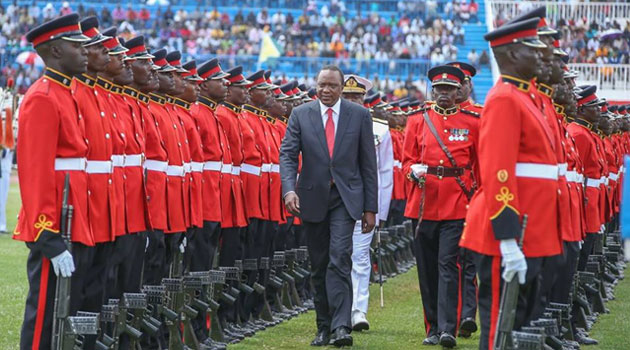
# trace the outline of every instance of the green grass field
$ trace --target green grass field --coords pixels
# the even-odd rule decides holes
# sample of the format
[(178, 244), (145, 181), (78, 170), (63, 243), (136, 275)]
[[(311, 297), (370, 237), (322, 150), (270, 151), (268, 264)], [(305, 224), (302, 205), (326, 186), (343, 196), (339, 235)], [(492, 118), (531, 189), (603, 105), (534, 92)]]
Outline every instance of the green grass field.
[[(415, 269), (407, 273), (390, 280), (385, 285), (385, 307), (381, 309), (378, 305), (378, 286), (372, 286), (371, 291), (369, 318), (372, 330), (362, 333), (354, 333), (354, 350), (382, 350), (433, 349), (420, 345), (424, 335), (422, 311)], [(28, 251), (24, 244), (11, 239), (9, 235), (1, 235), (0, 243), (0, 349), (5, 350), (18, 349), (19, 335), (27, 286), (25, 263)], [(627, 338), (630, 333), (630, 277), (621, 282), (615, 291), (616, 299), (606, 305), (613, 312), (602, 316), (590, 335), (601, 341), (599, 346), (583, 347), (590, 350), (621, 350), (630, 349)], [(315, 333), (314, 312), (310, 312), (266, 331), (229, 348), (236, 350), (261, 350), (280, 349), (284, 350), (313, 349), (309, 344)], [(13, 228), (19, 207), (19, 192), (14, 181), (10, 191), (8, 209), (9, 227)], [(478, 339), (476, 335), (466, 340), (458, 339), (458, 349), (472, 350), (477, 348)]]

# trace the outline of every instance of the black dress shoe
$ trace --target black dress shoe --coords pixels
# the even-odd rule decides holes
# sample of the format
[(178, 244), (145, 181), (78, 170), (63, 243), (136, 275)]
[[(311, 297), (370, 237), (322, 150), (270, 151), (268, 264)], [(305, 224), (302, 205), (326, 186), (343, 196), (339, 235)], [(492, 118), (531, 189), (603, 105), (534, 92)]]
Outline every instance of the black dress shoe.
[(597, 345), (598, 343), (599, 342), (595, 339), (591, 338), (585, 334), (580, 332), (577, 332), (575, 335), (575, 342), (576, 340), (579, 344), (586, 345)]
[(334, 345), (335, 347), (352, 346), (353, 344), (353, 339), (348, 328), (342, 326), (335, 329), (331, 337), (330, 341), (330, 345)]
[(310, 345), (313, 346), (325, 346), (329, 344), (329, 334), (328, 330), (321, 330), (323, 331), (318, 331), (317, 335), (311, 343)]
[(440, 345), (447, 348), (452, 348), (456, 346), (456, 340), (454, 336), (446, 332), (445, 332), (440, 335), (439, 342)]
[(468, 338), (472, 335), (471, 334), (477, 331), (477, 326), (474, 319), (472, 318), (466, 318), (461, 322), (459, 332), (459, 336), (464, 338)]
[(423, 340), (422, 345), (437, 345), (439, 342), (439, 337), (436, 335), (431, 335)]

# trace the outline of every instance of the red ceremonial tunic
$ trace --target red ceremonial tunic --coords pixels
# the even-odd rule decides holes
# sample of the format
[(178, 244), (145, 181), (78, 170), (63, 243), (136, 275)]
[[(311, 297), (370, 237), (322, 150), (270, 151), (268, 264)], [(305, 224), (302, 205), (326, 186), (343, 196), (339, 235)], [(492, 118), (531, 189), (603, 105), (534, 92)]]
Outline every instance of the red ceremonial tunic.
[(190, 153), (190, 164), (187, 168), (187, 183), (189, 187), (190, 222), (190, 226), (199, 227), (203, 227), (202, 177), (204, 157), (199, 131), (199, 128), (191, 114), (197, 114), (199, 109), (198, 105), (189, 103), (180, 99), (176, 99), (175, 103), (182, 126), (187, 138), (186, 142)]
[(143, 164), (145, 156), (145, 139), (141, 113), (137, 100), (131, 95), (123, 91), (132, 92), (135, 90), (114, 86), (111, 91), (115, 93), (115, 98), (118, 102), (121, 125), (124, 125), (124, 131), (126, 140), (125, 149), (125, 162), (124, 171), (125, 183), (124, 188), (125, 194), (124, 206), (126, 214), (126, 221), (127, 231), (131, 233), (136, 233), (145, 231), (151, 227), (147, 202), (147, 196), (145, 184)]
[(262, 171), (263, 164), (268, 163), (268, 144), (262, 129), (262, 125), (258, 122), (260, 110), (250, 105), (244, 105), (238, 118), (242, 137), (243, 164), (241, 164), (241, 178), (243, 182), (243, 190), (247, 207), (248, 218), (254, 218), (268, 220), (268, 202), (264, 205), (264, 198), (268, 198), (268, 192), (265, 196), (265, 187), (268, 191), (269, 173), (264, 174)]
[(112, 161), (113, 171), (112, 176), (115, 202), (116, 204), (113, 209), (115, 219), (113, 229), (116, 237), (127, 233), (126, 226), (124, 199), (124, 153), (126, 145), (126, 141), (124, 137), (124, 127), (119, 116), (119, 110), (118, 101), (114, 98), (114, 94), (110, 90), (113, 85), (113, 83), (100, 77), (98, 77), (94, 88), (99, 97), (103, 97), (107, 101), (104, 105), (111, 129), (112, 151)]
[(542, 257), (560, 254), (562, 249), (561, 238), (557, 225), (558, 211), (558, 197), (557, 166), (553, 133), (542, 111), (536, 103), (535, 95), (529, 89), (529, 82), (509, 77), (503, 76), (489, 92), (484, 108), (479, 131), (479, 144), (478, 155), (481, 184), (471, 201), (461, 239), (460, 246), (485, 255), (500, 256), (499, 243), (502, 239), (519, 238), (521, 233), (521, 220), (523, 215), (528, 214), (528, 222), (523, 245), (523, 251), (526, 257)]
[(88, 147), (85, 136), (85, 118), (81, 117), (71, 92), (71, 87), (78, 83), (69, 77), (46, 67), (45, 74), (30, 86), (21, 103), (17, 143), (17, 153), (18, 175), (22, 204), (13, 236), (14, 239), (26, 242), (37, 242), (44, 230), (54, 234), (59, 233), (65, 175), (70, 174), (68, 202), (74, 209), (72, 220), (72, 241), (90, 246), (95, 244), (88, 217), (87, 175), (84, 170), (56, 170), (56, 159), (66, 158), (83, 159), (87, 157)]
[(224, 101), (216, 109), (215, 114), (221, 127), (224, 131), (229, 145), (232, 165), (231, 174), (232, 191), (233, 201), (233, 212), (232, 225), (226, 227), (243, 227), (247, 226), (247, 215), (244, 198), (243, 189), (243, 183), (240, 176), (240, 167), (243, 162), (243, 138), (238, 120), (241, 108)]
[(142, 118), (142, 125), (144, 126), (146, 151), (146, 158), (144, 166), (146, 170), (146, 177), (145, 181), (149, 214), (151, 219), (152, 228), (164, 231), (168, 230), (167, 211), (167, 178), (166, 171), (168, 158), (163, 139), (158, 128), (160, 119), (158, 114), (153, 113), (155, 106), (150, 104), (150, 96), (136, 92), (137, 100)]
[(106, 107), (107, 101), (105, 96), (100, 96), (94, 88), (96, 80), (86, 75), (81, 75), (74, 78), (78, 82), (72, 88), (73, 96), (78, 106), (80, 115), (85, 121), (85, 136), (88, 147), (87, 157), (88, 163), (86, 170), (88, 179), (88, 215), (95, 243), (112, 242), (115, 238), (113, 228), (116, 220), (115, 213), (116, 206), (113, 182), (111, 161), (113, 148), (112, 141), (112, 129), (110, 123), (111, 118)]
[(203, 220), (213, 222), (222, 222), (222, 214), (231, 217), (231, 205), (229, 200), (231, 195), (225, 196), (225, 199), (221, 195), (221, 172), (224, 154), (223, 149), (227, 146), (227, 142), (214, 114), (216, 103), (209, 99), (200, 96), (198, 102), (198, 112), (192, 115), (199, 127), (199, 132), (202, 146), (204, 167), (203, 172)]
[[(427, 113), (445, 145), (453, 156), (459, 168), (465, 168), (464, 172), (460, 177), (468, 191), (473, 187), (472, 167), (476, 160), (475, 141), (478, 137), (479, 117), (462, 113), (456, 106), (446, 111), (434, 104)], [(465, 218), (468, 204), (468, 198), (454, 177), (442, 177), (435, 175), (427, 174), (424, 186), (424, 196), (423, 219), (436, 221), (461, 219)], [(443, 166), (449, 168), (453, 166), (426, 124), (422, 115), (418, 115), (408, 127), (403, 153), (403, 172), (406, 176), (411, 173), (411, 165), (416, 164), (423, 164), (433, 167)], [(405, 217), (418, 218), (423, 192), (419, 189), (411, 192), (407, 200)]]
[(402, 171), (402, 159), (404, 136), (402, 132), (398, 129), (394, 128), (390, 128), (390, 133), (392, 140), (393, 154), (394, 162), (393, 177), (393, 181), (392, 200), (406, 200), (406, 183), (405, 176)]
[(263, 126), (270, 138), (270, 158), (271, 168), (269, 174), (269, 193), (268, 197), (269, 201), (269, 206), (270, 220), (279, 223), (286, 223), (286, 218), (284, 215), (282, 195), (281, 180), (279, 169), (279, 153), (282, 140), (282, 137), (279, 130), (275, 127), (275, 118), (267, 117), (262, 120)]
[(582, 119), (576, 119), (567, 126), (567, 130), (574, 140), (578, 154), (582, 162), (584, 169), (583, 175), (586, 177), (586, 185), (585, 230), (589, 233), (595, 233), (599, 231), (601, 223), (600, 217), (599, 192), (599, 181), (601, 177), (603, 169), (602, 165), (600, 161), (596, 143), (594, 137), (598, 137), (591, 132), (592, 124)]

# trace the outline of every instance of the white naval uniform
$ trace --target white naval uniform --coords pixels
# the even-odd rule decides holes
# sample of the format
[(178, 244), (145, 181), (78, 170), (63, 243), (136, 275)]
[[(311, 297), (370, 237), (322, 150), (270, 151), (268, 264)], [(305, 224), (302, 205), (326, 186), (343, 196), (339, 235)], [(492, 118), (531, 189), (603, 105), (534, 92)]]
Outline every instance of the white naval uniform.
[[(369, 295), (369, 287), (371, 267), (370, 254), (370, 245), (375, 231), (363, 235), (361, 221), (357, 221), (354, 228), (353, 237), (352, 270), (351, 274), (353, 289), (353, 303), (352, 308), (353, 312), (357, 310), (367, 314)], [(381, 220), (386, 222), (392, 195), (393, 185), (393, 171), (394, 163), (392, 142), (388, 125), (376, 122), (373, 122), (373, 128), (375, 140), (378, 174), (378, 212), (376, 215), (376, 226)]]

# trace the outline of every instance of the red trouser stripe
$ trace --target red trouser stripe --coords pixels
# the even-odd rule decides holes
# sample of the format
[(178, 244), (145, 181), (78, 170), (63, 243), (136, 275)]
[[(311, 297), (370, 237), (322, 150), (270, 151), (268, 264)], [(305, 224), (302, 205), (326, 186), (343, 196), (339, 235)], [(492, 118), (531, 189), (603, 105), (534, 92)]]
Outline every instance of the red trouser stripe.
[(501, 269), (500, 271), (501, 257), (493, 257), (492, 266), (492, 272), (491, 291), (492, 295), (491, 304), (490, 332), (489, 333), (488, 350), (493, 350), (494, 341), (500, 305), (500, 289)]
[(39, 294), (38, 299), (38, 303), (35, 326), (34, 332), (34, 336), (32, 344), (32, 350), (38, 350), (40, 344), (42, 332), (43, 325), (45, 316), (45, 312), (47, 299), (47, 293), (49, 274), (49, 270), (50, 260), (44, 257), (43, 256), (42, 261)]

